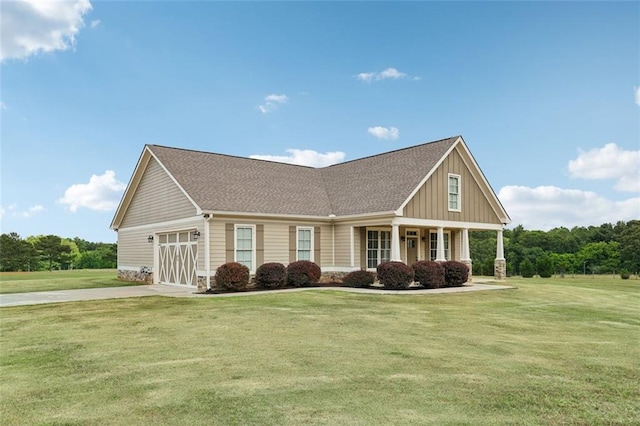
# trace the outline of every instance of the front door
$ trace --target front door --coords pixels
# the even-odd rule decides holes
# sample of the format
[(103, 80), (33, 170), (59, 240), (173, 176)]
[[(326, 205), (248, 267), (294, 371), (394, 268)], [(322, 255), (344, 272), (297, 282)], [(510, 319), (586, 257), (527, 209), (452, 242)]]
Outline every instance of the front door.
[(407, 265), (411, 265), (418, 261), (418, 239), (414, 237), (408, 237), (406, 240), (406, 252), (407, 256), (406, 263)]

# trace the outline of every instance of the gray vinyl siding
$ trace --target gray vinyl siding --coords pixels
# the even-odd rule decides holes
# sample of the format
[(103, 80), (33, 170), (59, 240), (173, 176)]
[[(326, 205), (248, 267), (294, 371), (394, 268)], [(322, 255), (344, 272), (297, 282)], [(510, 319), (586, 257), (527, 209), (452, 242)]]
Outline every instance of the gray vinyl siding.
[(125, 228), (147, 224), (162, 222), (195, 216), (197, 212), (195, 207), (153, 157), (149, 163), (137, 188), (119, 228)]
[[(482, 191), (473, 174), (466, 165), (458, 149), (454, 149), (418, 191), (405, 207), (404, 212), (405, 217), (424, 219), (485, 223), (500, 224), (500, 220), (491, 204)], [(448, 173), (460, 175), (461, 179), (461, 212), (448, 211)], [(490, 193), (489, 188), (486, 193)]]
[(142, 266), (153, 267), (153, 244), (147, 241), (148, 234), (154, 234), (147, 229), (138, 229), (132, 230), (120, 229), (118, 232), (118, 249), (117, 253), (118, 263), (118, 267), (130, 267), (141, 268)]

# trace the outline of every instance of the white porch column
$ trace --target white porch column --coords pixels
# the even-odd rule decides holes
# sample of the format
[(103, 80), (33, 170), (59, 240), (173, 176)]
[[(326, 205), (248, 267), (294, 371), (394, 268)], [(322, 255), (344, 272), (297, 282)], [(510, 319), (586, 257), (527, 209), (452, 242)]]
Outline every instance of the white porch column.
[(496, 256), (496, 260), (505, 260), (504, 254), (503, 241), (503, 231), (498, 229), (497, 234), (497, 241)]
[(354, 234), (355, 230), (354, 226), (350, 226), (350, 265), (352, 268), (355, 267), (355, 253), (354, 238)]
[(444, 228), (440, 226), (437, 229), (437, 248), (436, 257), (435, 261), (446, 261), (445, 255), (444, 240)]
[(461, 238), (461, 261), (469, 261), (470, 259), (469, 240), (468, 228), (463, 228)]
[(211, 246), (210, 237), (210, 217), (206, 217), (209, 215), (205, 215), (204, 220), (204, 254), (206, 282), (205, 287), (208, 291), (211, 287), (211, 272), (210, 249), (210, 244)]
[(391, 247), (391, 261), (401, 261), (400, 250), (400, 242), (399, 229), (399, 225), (395, 224), (392, 224)]

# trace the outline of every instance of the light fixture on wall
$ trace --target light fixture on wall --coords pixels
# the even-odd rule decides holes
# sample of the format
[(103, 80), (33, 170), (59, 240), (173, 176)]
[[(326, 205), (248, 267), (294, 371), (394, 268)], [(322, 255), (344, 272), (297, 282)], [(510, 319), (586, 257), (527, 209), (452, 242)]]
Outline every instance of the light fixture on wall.
[(405, 236), (401, 236), (401, 241), (405, 241), (406, 239), (406, 237)]
[(197, 241), (198, 240), (200, 236), (200, 232), (197, 230), (196, 229), (193, 233), (193, 239)]
[(426, 242), (426, 238), (424, 235), (422, 238), (421, 236), (421, 241)]
[(149, 235), (147, 239), (148, 243), (153, 243), (154, 239), (154, 236), (153, 235)]

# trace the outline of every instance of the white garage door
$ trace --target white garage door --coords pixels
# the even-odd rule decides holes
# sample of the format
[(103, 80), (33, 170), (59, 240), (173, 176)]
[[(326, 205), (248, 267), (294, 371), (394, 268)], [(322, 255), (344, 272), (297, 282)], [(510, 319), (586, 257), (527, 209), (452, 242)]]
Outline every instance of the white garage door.
[(181, 231), (158, 235), (159, 245), (159, 283), (166, 284), (193, 286), (197, 286), (197, 242), (190, 231)]

